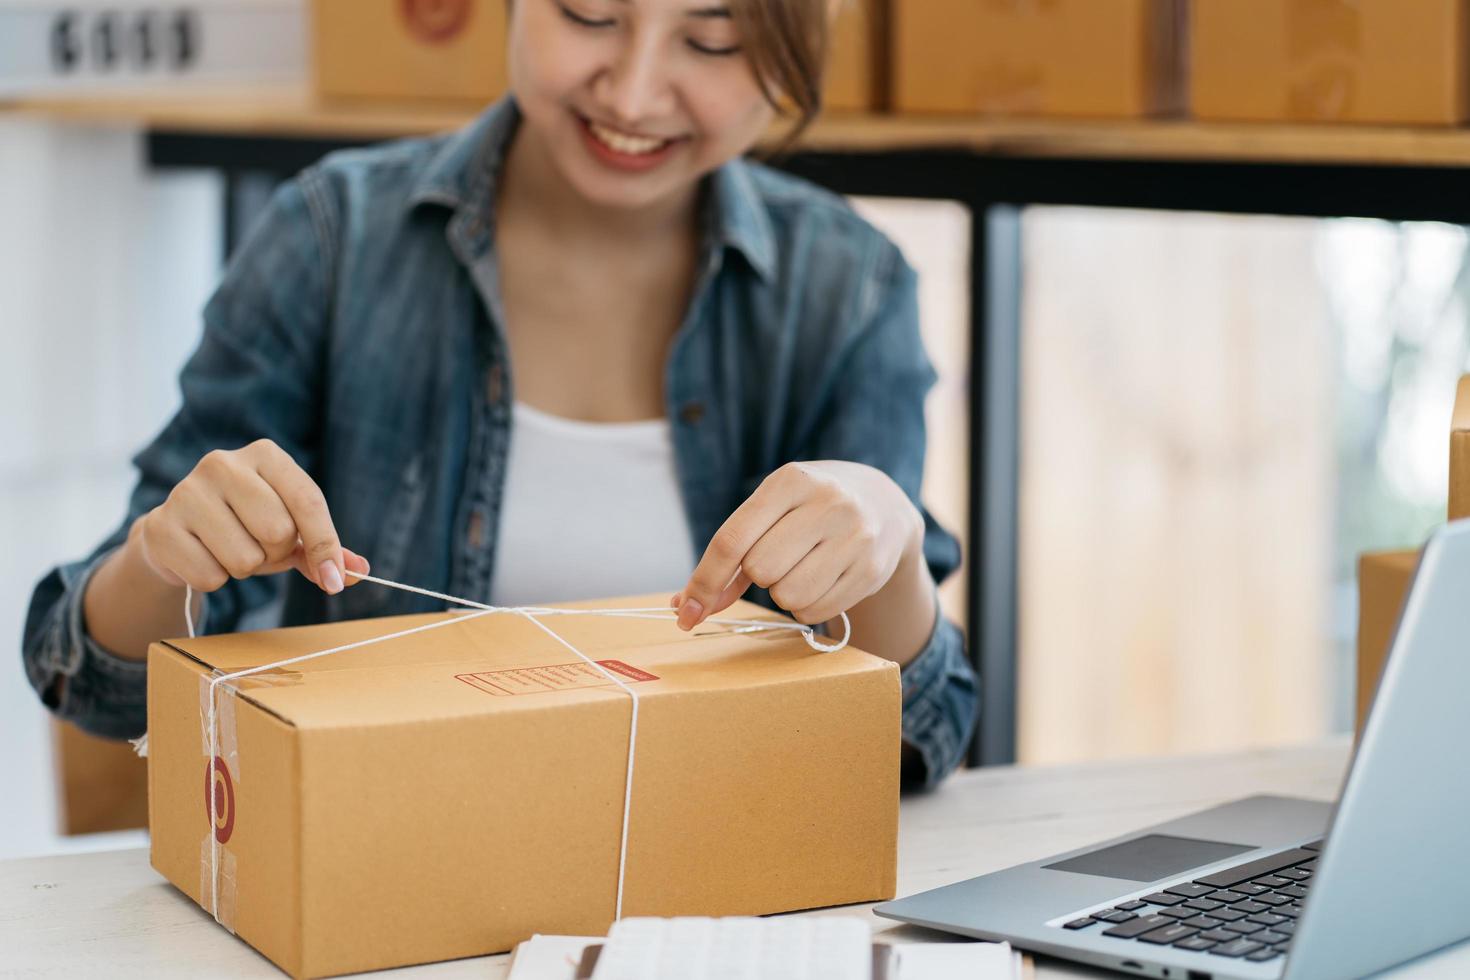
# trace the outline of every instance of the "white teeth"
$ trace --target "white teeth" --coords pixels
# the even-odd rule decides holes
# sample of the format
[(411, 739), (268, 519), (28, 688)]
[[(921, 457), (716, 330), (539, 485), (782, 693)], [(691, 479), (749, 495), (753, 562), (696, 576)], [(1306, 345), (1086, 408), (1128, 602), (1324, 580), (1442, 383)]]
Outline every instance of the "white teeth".
[(598, 140), (617, 152), (630, 155), (643, 155), (651, 153), (663, 147), (667, 141), (644, 137), (631, 136), (589, 121), (589, 129)]

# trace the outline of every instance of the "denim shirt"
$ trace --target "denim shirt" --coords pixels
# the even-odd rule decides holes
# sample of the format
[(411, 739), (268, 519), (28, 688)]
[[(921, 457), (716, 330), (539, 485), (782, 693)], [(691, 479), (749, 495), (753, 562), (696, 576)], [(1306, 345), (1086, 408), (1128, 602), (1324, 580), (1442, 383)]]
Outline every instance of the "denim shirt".
[[(145, 730), (145, 665), (103, 650), (86, 632), (81, 602), (90, 573), (119, 545), (135, 519), (160, 504), (207, 452), (269, 438), (289, 452), (323, 489), (342, 542), (370, 559), (376, 575), (463, 597), (488, 597), (510, 432), (513, 393), (493, 237), (496, 178), (520, 114), (508, 98), (457, 133), (332, 154), (278, 189), (205, 307), (203, 338), (181, 373), (182, 406), (154, 441), (133, 459), (139, 475), (123, 524), (87, 558), (52, 570), (34, 589), (22, 641), (28, 679), (54, 713), (97, 735), (131, 738)], [(771, 471), (794, 459), (846, 459), (882, 469), (918, 504), (925, 447), (924, 398), (936, 378), (917, 330), (916, 277), (895, 246), (834, 195), (751, 162), (736, 160), (709, 175), (701, 193), (702, 259), (690, 308), (672, 343), (663, 379), (678, 481), (698, 560), (716, 530)], [(958, 626), (940, 614), (921, 653), (902, 670), (903, 734), (923, 762), (904, 781), (932, 786), (960, 762), (976, 719), (977, 685)], [(358, 586), (332, 598), (292, 573), (230, 581), (208, 597), (200, 630), (211, 632), (429, 611), (443, 604), (403, 591)], [(936, 583), (957, 569), (960, 544), (925, 511), (924, 557)], [(776, 610), (767, 591), (752, 586), (746, 597)]]

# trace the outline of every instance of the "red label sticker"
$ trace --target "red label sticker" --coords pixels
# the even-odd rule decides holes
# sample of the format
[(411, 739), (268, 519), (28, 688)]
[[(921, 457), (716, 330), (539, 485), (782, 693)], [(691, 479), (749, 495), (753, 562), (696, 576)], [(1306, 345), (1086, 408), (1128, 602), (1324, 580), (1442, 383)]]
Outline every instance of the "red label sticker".
[(418, 39), (431, 43), (445, 43), (463, 31), (468, 23), (473, 8), (474, 0), (400, 0), (401, 13), (409, 29)]
[[(584, 662), (569, 663), (454, 675), (458, 679), (486, 693), (499, 696), (581, 688), (613, 686), (613, 682), (608, 677)], [(659, 680), (657, 676), (617, 660), (598, 660), (598, 664), (608, 670), (634, 682)]]
[(227, 765), (221, 757), (216, 756), (206, 767), (205, 782), (205, 803), (207, 816), (213, 825), (216, 839), (221, 844), (226, 843), (231, 837), (235, 821), (235, 796), (231, 777)]

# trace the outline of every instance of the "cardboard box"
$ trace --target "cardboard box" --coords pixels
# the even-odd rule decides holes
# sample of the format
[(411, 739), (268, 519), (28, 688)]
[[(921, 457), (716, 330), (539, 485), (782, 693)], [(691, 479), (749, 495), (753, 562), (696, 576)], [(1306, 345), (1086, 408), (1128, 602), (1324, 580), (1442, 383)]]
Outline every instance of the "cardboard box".
[(1179, 109), (1181, 3), (1176, 0), (925, 0), (896, 4), (892, 15), (895, 33), (894, 102), (897, 111), (1033, 116), (1142, 117)]
[(1190, 15), (1190, 82), (1193, 116), (1208, 120), (1331, 121), (1453, 125), (1467, 118), (1467, 0), (1193, 0)]
[(147, 761), (137, 755), (129, 742), (104, 739), (87, 734), (69, 723), (52, 720), (53, 749), (57, 767), (60, 832), (67, 835), (145, 828), (147, 824)]
[[(486, 104), (502, 95), (508, 87), (506, 0), (456, 0), (453, 4), (428, 0), (312, 0), (316, 89), (324, 99), (430, 99)], [(824, 96), (827, 107), (839, 111), (871, 111), (881, 108), (886, 91), (883, 19), (887, 0), (847, 0), (834, 28)]]
[(1451, 423), (1448, 504), (1448, 520), (1470, 519), (1470, 374), (1459, 379)]
[[(433, 614), (154, 643), (149, 657), (150, 807), (153, 867), (208, 910), (216, 879), (222, 922), (294, 977), (315, 977), (506, 951), (535, 933), (603, 935), (614, 916), (632, 700), (535, 625), (521, 616)], [(901, 696), (898, 666), (854, 649), (819, 655), (789, 629), (741, 634), (707, 625), (693, 639), (668, 620), (548, 615), (546, 623), (576, 648), (620, 673), (640, 693), (623, 915), (747, 915), (883, 899), (895, 894)], [(210, 676), (447, 619), (450, 625), (241, 679), (238, 696), (219, 690), (219, 760), (210, 767), (204, 713)], [(662, 595), (564, 605), (589, 607), (662, 605)], [(741, 601), (725, 616), (781, 620), (765, 608)]]
[(839, 112), (879, 111), (886, 108), (888, 84), (887, 73), (887, 0), (844, 0), (834, 27), (824, 86), (824, 108)]
[[(1387, 551), (1361, 554), (1358, 567), (1359, 608), (1356, 733), (1360, 736), (1388, 654), (1388, 649), (1419, 558), (1419, 551)], [(1450, 521), (1470, 517), (1470, 375), (1463, 375), (1458, 383), (1451, 423), (1448, 510)]]
[(433, 99), (482, 104), (492, 101), (506, 90), (506, 0), (458, 0), (448, 3), (431, 0), (312, 0), (314, 64), (317, 91), (324, 99)]
[(1389, 652), (1389, 648), (1419, 557), (1419, 551), (1387, 551), (1362, 554), (1359, 558), (1358, 575), (1359, 618), (1357, 642), (1357, 676), (1355, 737), (1360, 737)]

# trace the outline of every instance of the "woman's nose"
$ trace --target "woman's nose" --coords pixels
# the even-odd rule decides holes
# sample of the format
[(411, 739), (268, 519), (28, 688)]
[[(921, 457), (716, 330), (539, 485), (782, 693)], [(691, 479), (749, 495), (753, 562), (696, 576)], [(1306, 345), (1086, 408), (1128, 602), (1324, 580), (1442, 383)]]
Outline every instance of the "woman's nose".
[(631, 126), (641, 121), (667, 113), (673, 98), (664, 54), (653, 40), (633, 36), (622, 48), (603, 76), (599, 99), (616, 121)]

